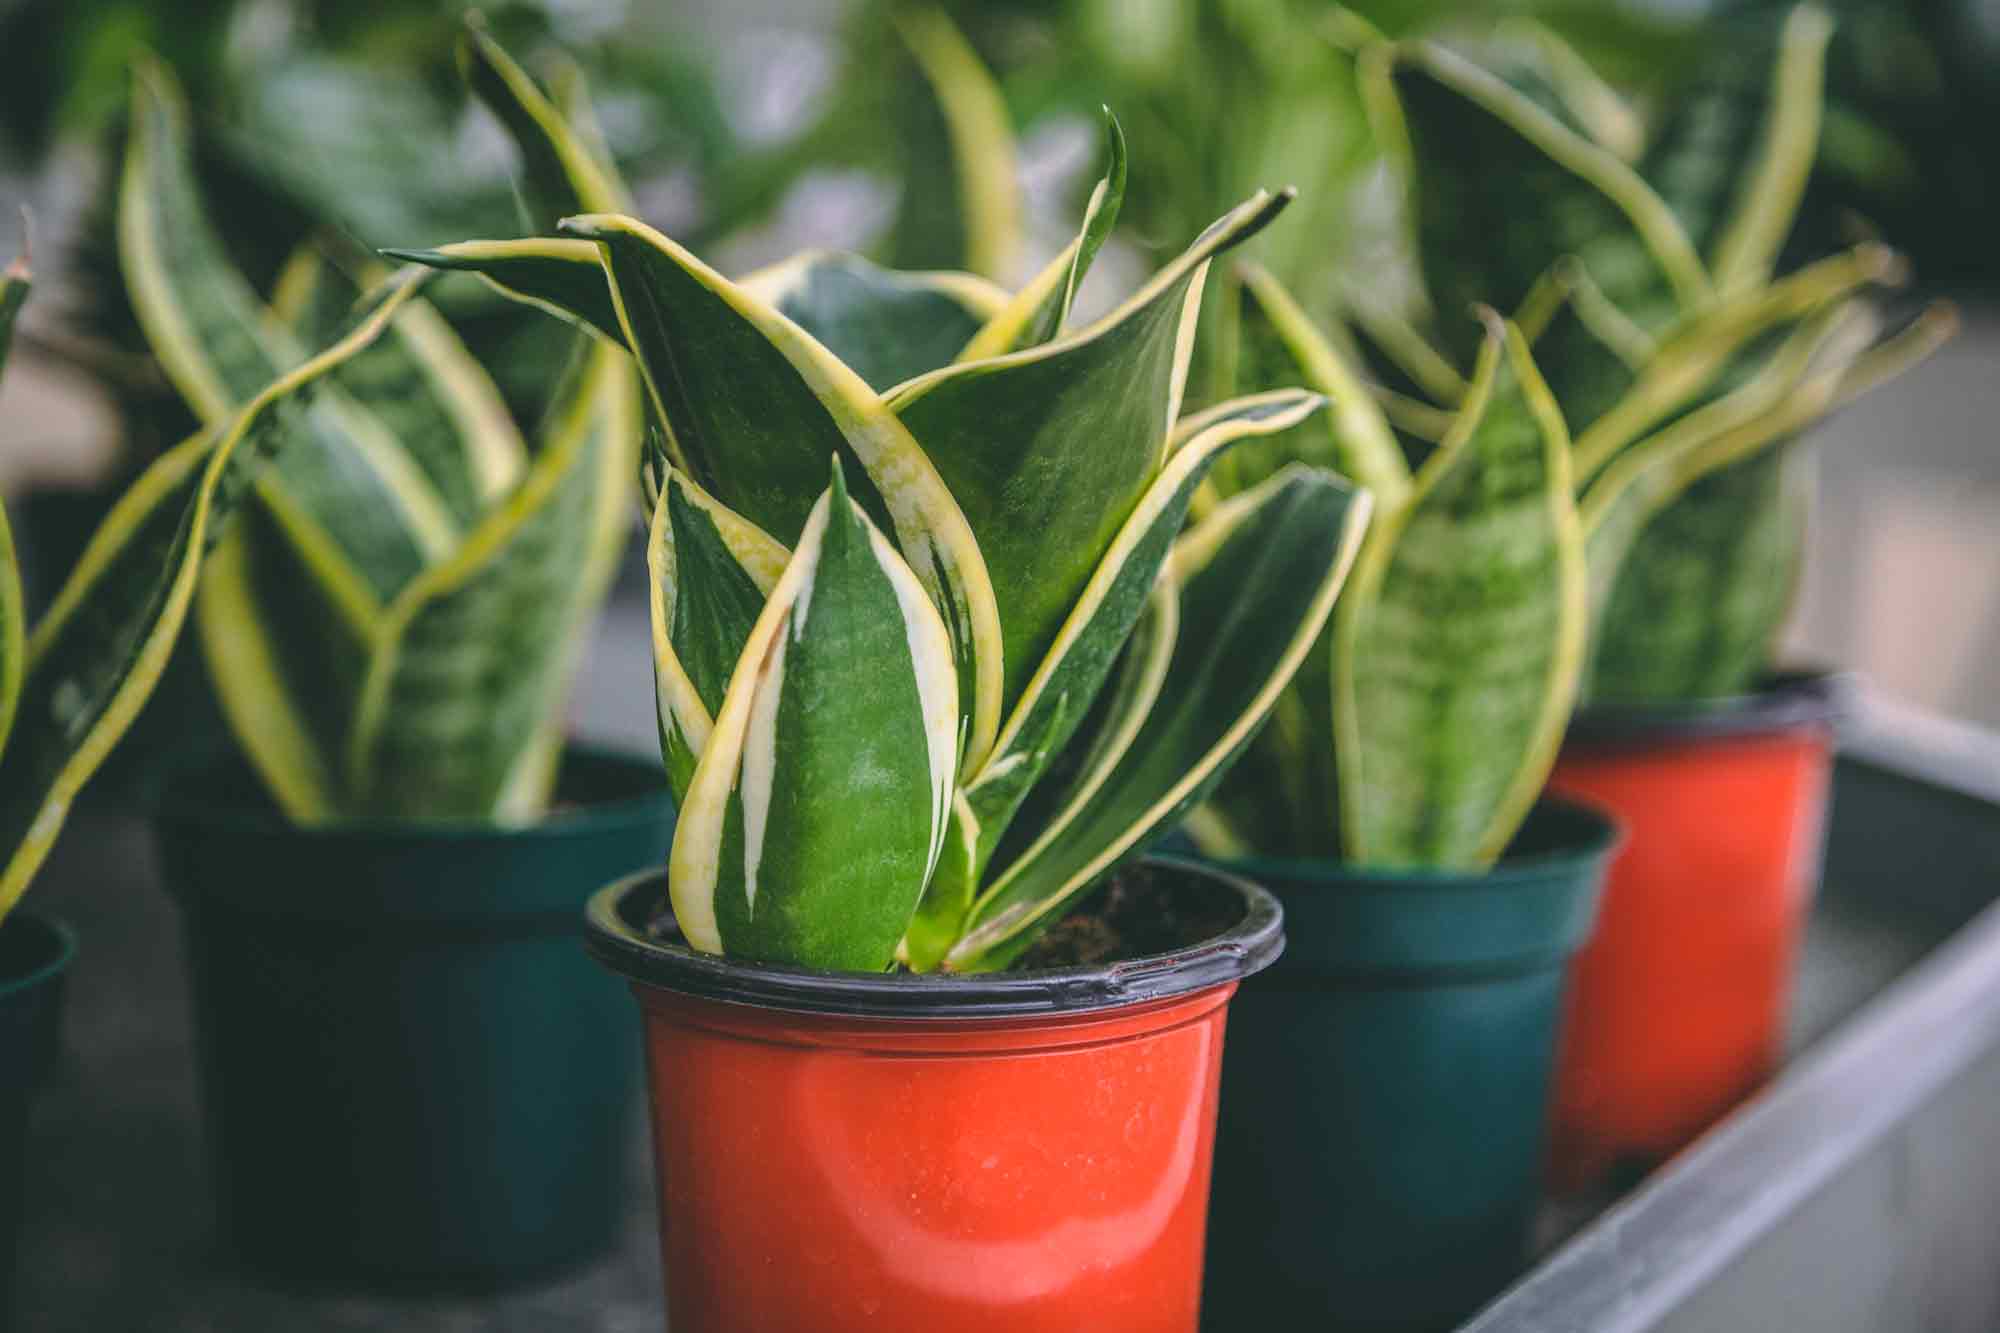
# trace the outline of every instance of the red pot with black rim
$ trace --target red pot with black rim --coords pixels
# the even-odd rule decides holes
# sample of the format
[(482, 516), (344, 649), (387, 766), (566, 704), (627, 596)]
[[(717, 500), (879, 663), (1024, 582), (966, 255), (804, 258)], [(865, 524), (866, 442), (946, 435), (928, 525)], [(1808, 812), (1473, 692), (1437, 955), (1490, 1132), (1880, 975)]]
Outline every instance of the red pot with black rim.
[(1191, 864), (1150, 860), (1138, 870), (1181, 913), (1226, 924), (1183, 948), (1115, 962), (974, 976), (852, 974), (745, 963), (690, 950), (673, 930), (662, 876), (623, 880), (594, 897), (587, 917), (592, 954), (629, 980), (642, 1008), (649, 1065), (669, 1324), (675, 1333), (863, 1333), (950, 1329), (958, 1333), (1195, 1333), (1225, 1015), (1238, 981), (1272, 962), (1282, 949), (1281, 908), (1263, 889)]
[(1781, 1055), (1800, 936), (1818, 880), (1837, 723), (1845, 691), (1838, 676), (1795, 674), (1774, 677), (1751, 695), (1679, 705), (1588, 709), (1574, 720), (1550, 783), (1552, 790), (1594, 801), (1618, 815), (1629, 834), (1612, 863), (1595, 935), (1577, 959), (1566, 1008), (1556, 1081), (1551, 1171), (1558, 1191), (1577, 1192), (1653, 1165), (1687, 1144), (1764, 1082)]

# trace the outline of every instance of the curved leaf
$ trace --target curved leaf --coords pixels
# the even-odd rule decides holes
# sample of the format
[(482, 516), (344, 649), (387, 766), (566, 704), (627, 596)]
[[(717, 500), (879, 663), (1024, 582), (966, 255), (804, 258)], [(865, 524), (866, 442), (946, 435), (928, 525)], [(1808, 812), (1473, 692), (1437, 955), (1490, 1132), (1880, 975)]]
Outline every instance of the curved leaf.
[(1583, 537), (1573, 498), (1567, 431), (1518, 330), (1493, 319), (1458, 426), (1420, 470), (1409, 501), (1377, 525), (1336, 618), (1334, 637), (1334, 732), (1344, 854), (1349, 861), (1373, 865), (1483, 866), (1499, 856), (1540, 791), (1573, 705), (1583, 656), (1587, 612)]
[(669, 866), (670, 893), (678, 921), (691, 945), (740, 958), (861, 971), (880, 971), (890, 964), (941, 850), (958, 763), (956, 682), (945, 625), (914, 574), (846, 492), (836, 463), (833, 486), (816, 505), (739, 661), (683, 804)]
[(1231, 500), (1178, 542), (1170, 570), (1182, 604), (1173, 655), (1152, 707), (1116, 762), (1081, 803), (1043, 833), (980, 897), (965, 936), (946, 961), (957, 970), (981, 970), (1005, 965), (1061, 907), (1168, 828), (1206, 794), (1255, 733), (1321, 631), (1362, 538), (1370, 501), (1327, 473), (1296, 467)]
[(906, 273), (885, 269), (857, 255), (812, 250), (742, 279), (739, 286), (804, 329), (878, 391), (949, 363), (1007, 300), (1004, 290), (970, 274), (943, 272)]
[(635, 350), (672, 463), (730, 508), (782, 542), (796, 539), (829, 456), (854, 461), (856, 500), (888, 531), (945, 616), (961, 675), (959, 697), (969, 719), (968, 762), (976, 762), (992, 744), (1001, 705), (1001, 621), (986, 563), (960, 508), (924, 449), (859, 376), (804, 330), (661, 234), (630, 218), (593, 216), (565, 220), (564, 229), (602, 244), (626, 340)]
[(110, 511), (32, 637), (16, 725), (0, 764), (0, 916), (12, 907), (53, 844), (73, 799), (146, 703), (167, 661), (193, 595), (200, 564), (216, 529), (242, 500), (271, 450), (294, 440), (277, 409), (378, 335), (416, 284), (406, 281), (387, 290), (347, 337), (265, 388), (228, 422), (179, 446), (154, 463)]
[(921, 446), (957, 502), (984, 557), (998, 604), (1005, 665), (1004, 698), (1011, 709), (1125, 520), (1162, 465), (1173, 424), (1179, 416), (1203, 282), (1212, 257), (1254, 235), (1284, 207), (1290, 196), (1259, 194), (1220, 219), (1131, 298), (1087, 329), (1035, 348), (987, 360), (958, 364), (908, 382), (887, 394), (888, 403)]
[(522, 187), (533, 230), (549, 232), (560, 218), (579, 212), (616, 212), (630, 209), (629, 193), (609, 162), (600, 156), (525, 71), (485, 31), (477, 13), (469, 14), (458, 50), (460, 71), (468, 87), (504, 124), (522, 155), (525, 170)]
[[(25, 669), (25, 613), (19, 563), (4, 505), (0, 505), (0, 753), (4, 753)], [(4, 371), (15, 319), (28, 294), (32, 282), (25, 258), (16, 258), (0, 274), (0, 371)]]
[(706, 494), (681, 472), (669, 469), (650, 524), (648, 555), (656, 697), (663, 755), (677, 800), (684, 796), (725, 694), (730, 675), (790, 555), (783, 546)]
[(897, 28), (937, 100), (950, 142), (964, 238), (964, 267), (991, 279), (1007, 279), (1019, 248), (1021, 227), (1012, 126), (1001, 91), (975, 51), (941, 10), (917, 7), (898, 15)]
[(543, 813), (560, 752), (562, 709), (590, 620), (613, 574), (624, 543), (639, 440), (637, 389), (626, 357), (615, 349), (595, 346), (560, 409), (525, 481), (481, 522), (451, 559), (419, 575), (387, 609), (375, 641), (347, 754), (353, 808), (386, 815), (420, 810), (430, 816), (526, 821)]
[(963, 346), (956, 359), (971, 361), (1043, 344), (1058, 336), (1068, 316), (1078, 290), (1097, 253), (1115, 225), (1123, 201), (1127, 170), (1127, 150), (1121, 127), (1107, 109), (1106, 120), (1108, 167), (1089, 197), (1078, 236), (1001, 308), (991, 313), (987, 322)]
[(520, 240), (466, 241), (429, 249), (384, 248), (381, 253), (388, 257), (441, 270), (477, 273), (495, 291), (626, 346), (598, 247), (589, 241), (561, 238), (533, 238)]

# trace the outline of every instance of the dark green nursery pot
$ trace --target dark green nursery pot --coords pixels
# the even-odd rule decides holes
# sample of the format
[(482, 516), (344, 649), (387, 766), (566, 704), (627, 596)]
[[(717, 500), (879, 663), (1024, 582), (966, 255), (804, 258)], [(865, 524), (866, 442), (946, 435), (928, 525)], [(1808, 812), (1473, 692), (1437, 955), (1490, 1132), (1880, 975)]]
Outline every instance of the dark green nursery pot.
[[(1306, 1327), (1357, 1330), (1447, 1330), (1499, 1292), (1523, 1264), (1542, 1173), (1553, 1065), (1567, 962), (1590, 935), (1605, 869), (1619, 834), (1609, 818), (1582, 806), (1546, 800), (1532, 813), (1505, 859), (1483, 874), (1361, 869), (1320, 861), (1239, 861), (1227, 868), (1270, 889), (1283, 903), (1291, 946), (1274, 967), (1242, 985), (1226, 1042), (1209, 1240), (1205, 1328)], [(1284, 1317), (1260, 1324), (1256, 1311)]]
[(495, 1282), (535, 1275), (589, 1257), (611, 1243), (621, 1211), (640, 1043), (627, 996), (581, 950), (582, 904), (606, 880), (663, 862), (670, 842), (673, 814), (660, 763), (574, 749), (565, 757), (556, 815), (531, 827), (508, 829), (469, 823), (357, 823), (303, 830), (281, 820), (242, 770), (207, 770), (178, 782), (162, 804), (156, 828), (166, 882), (183, 909), (201, 1063), (204, 1109), (220, 1225), (232, 1247), (253, 1265), (294, 1276), (339, 1280)]
[(75, 951), (75, 938), (65, 925), (26, 911), (16, 911), (0, 922), (0, 1330), (11, 1327), (16, 1257), (23, 1216), (24, 1166), (32, 1100), (56, 1055), (65, 980)]

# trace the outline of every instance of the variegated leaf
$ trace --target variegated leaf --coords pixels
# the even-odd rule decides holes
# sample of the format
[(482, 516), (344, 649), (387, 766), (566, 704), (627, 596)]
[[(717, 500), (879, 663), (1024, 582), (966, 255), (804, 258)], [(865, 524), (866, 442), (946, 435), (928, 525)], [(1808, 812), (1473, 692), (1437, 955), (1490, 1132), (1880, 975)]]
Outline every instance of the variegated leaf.
[(1005, 290), (970, 274), (946, 272), (903, 273), (885, 269), (857, 255), (812, 250), (742, 279), (741, 287), (798, 325), (854, 370), (877, 392), (949, 363), (1007, 302)]
[[(211, 425), (221, 422), (281, 372), (304, 361), (305, 352), (270, 316), (229, 260), (202, 207), (189, 158), (185, 109), (165, 67), (144, 62), (135, 81), (132, 126), (118, 202), (119, 255), (134, 310), (160, 364), (197, 416)], [(461, 529), (423, 471), (382, 422), (336, 391), (322, 393), (297, 426), (311, 437), (311, 445), (282, 451), (278, 465), (260, 476), (260, 495), (275, 519), (324, 577), (342, 586), (334, 601), (359, 620), (368, 616), (427, 564), (454, 548)]]
[(407, 280), (385, 289), (347, 337), (267, 386), (230, 419), (170, 451), (149, 468), (111, 510), (31, 638), (17, 721), (0, 762), (0, 916), (13, 906), (49, 850), (78, 791), (138, 714), (163, 672), (194, 592), (199, 567), (216, 531), (242, 501), (273, 448), (297, 447), (300, 437), (284, 426), (281, 408), (378, 335), (415, 286)]
[(1559, 258), (1573, 254), (1625, 316), (1652, 333), (1666, 327), (1685, 310), (1698, 309), (1711, 300), (1710, 280), (1694, 247), (1672, 212), (1631, 166), (1563, 123), (1489, 71), (1436, 44), (1418, 42), (1374, 58), (1370, 77), (1394, 79), (1393, 95), (1373, 98), (1387, 142), (1400, 145), (1412, 172), (1420, 264), (1445, 331), (1461, 327), (1463, 312), (1481, 302), (1512, 310)]
[[(1325, 400), (1302, 390), (1284, 390), (1224, 403), (1180, 422), (1166, 465), (1124, 523), (1011, 712), (991, 755), (965, 783), (955, 810), (955, 836), (926, 899), (925, 921), (963, 919), (996, 848), (1024, 801), (1085, 718), (1128, 639), (1187, 516), (1191, 498), (1217, 456), (1237, 442), (1290, 430), (1318, 410)], [(911, 958), (913, 966), (933, 963), (919, 943)], [(1105, 766), (1116, 762), (1116, 750), (1099, 757)]]
[(976, 360), (1046, 343), (1060, 334), (1080, 287), (1099, 249), (1114, 227), (1122, 205), (1127, 176), (1127, 150), (1121, 127), (1107, 111), (1106, 120), (1108, 167), (1088, 198), (1079, 234), (1022, 289), (996, 311), (959, 352), (958, 360)]
[(590, 216), (565, 220), (565, 230), (597, 240), (604, 249), (622, 324), (642, 370), (671, 461), (724, 504), (782, 542), (797, 539), (828, 456), (851, 460), (853, 493), (874, 522), (889, 532), (945, 616), (960, 674), (959, 699), (969, 721), (968, 763), (984, 755), (998, 729), (1001, 703), (1001, 622), (985, 560), (966, 518), (926, 451), (858, 374), (786, 316), (716, 272), (670, 239), (628, 217)]
[(943, 621), (910, 568), (847, 493), (836, 462), (833, 485), (816, 506), (743, 651), (684, 800), (669, 866), (670, 896), (683, 933), (696, 948), (743, 958), (858, 971), (881, 971), (889, 965), (942, 847), (957, 768), (959, 713), (950, 641)]
[(624, 335), (610, 294), (600, 251), (592, 242), (562, 238), (534, 238), (517, 240), (467, 241), (430, 249), (384, 248), (384, 256), (443, 270), (475, 273), (498, 292), (625, 346)]
[[(560, 218), (581, 212), (618, 212), (630, 209), (630, 194), (613, 166), (572, 123), (570, 118), (485, 30), (476, 14), (469, 15), (458, 51), (460, 71), (469, 89), (503, 122), (524, 160), (521, 188), (533, 231), (551, 231)], [(574, 89), (576, 101), (587, 105), (581, 86)]]
[(1160, 470), (1183, 397), (1202, 288), (1212, 257), (1248, 239), (1275, 217), (1291, 196), (1258, 194), (1223, 217), (1128, 300), (1084, 330), (1028, 350), (946, 368), (904, 384), (886, 399), (933, 463), (970, 525), (991, 576), (1003, 640), (1007, 707), (1017, 701), (1125, 520)]
[(663, 756), (677, 800), (684, 795), (724, 697), (729, 678), (790, 555), (782, 545), (710, 497), (682, 473), (669, 469), (651, 521), (648, 550), (656, 695)]
[(1374, 531), (1336, 619), (1334, 639), (1334, 727), (1343, 849), (1347, 860), (1370, 865), (1486, 866), (1501, 853), (1540, 791), (1573, 705), (1582, 663), (1587, 612), (1583, 536), (1574, 504), (1567, 431), (1519, 331), (1489, 316), (1489, 331), (1458, 425), (1418, 473), (1410, 498)]
[[(946, 965), (966, 971), (1003, 966), (1077, 895), (1172, 826), (1208, 792), (1256, 732), (1324, 626), (1365, 530), (1369, 500), (1327, 473), (1296, 467), (1229, 501), (1179, 541), (1169, 569), (1180, 598), (1180, 624), (1163, 680), (1151, 684), (1142, 670), (1120, 684), (1153, 694), (1155, 701), (1107, 771), (1086, 772), (1077, 802), (1065, 808), (980, 896), (963, 939), (949, 954)], [(1113, 706), (1105, 715), (1118, 727), (1131, 715)]]
[(347, 750), (353, 809), (388, 816), (419, 808), (432, 817), (468, 817), (518, 823), (539, 816), (546, 806), (560, 752), (562, 711), (585, 635), (624, 546), (639, 437), (639, 405), (626, 357), (616, 349), (595, 345), (551, 418), (531, 471), (521, 485), (486, 515), (454, 556), (415, 579), (385, 610)]
[[(963, 267), (992, 280), (1009, 279), (1020, 246), (1021, 220), (1015, 182), (1016, 157), (1012, 126), (1003, 95), (992, 75), (960, 31), (940, 9), (916, 6), (898, 14), (896, 27), (933, 95), (949, 145), (953, 171), (948, 181), (954, 196)], [(932, 215), (934, 191), (909, 190), (902, 201), (908, 223)]]
[[(25, 610), (19, 563), (4, 505), (0, 505), (0, 753), (4, 753), (25, 669)], [(16, 317), (27, 297), (32, 281), (25, 258), (16, 258), (0, 274), (0, 371), (4, 371)]]

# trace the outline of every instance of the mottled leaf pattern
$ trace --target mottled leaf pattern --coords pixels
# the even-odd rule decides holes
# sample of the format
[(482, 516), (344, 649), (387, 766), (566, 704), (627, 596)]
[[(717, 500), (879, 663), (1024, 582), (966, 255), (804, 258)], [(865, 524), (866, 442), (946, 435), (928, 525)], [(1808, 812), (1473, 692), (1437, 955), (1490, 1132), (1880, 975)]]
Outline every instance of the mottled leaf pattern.
[(1570, 713), (1582, 664), (1586, 609), (1583, 537), (1573, 498), (1567, 433), (1518, 329), (1492, 327), (1456, 430), (1426, 462), (1403, 509), (1384, 516), (1365, 550), (1352, 591), (1338, 613), (1334, 641), (1334, 728), (1344, 854), (1359, 863), (1477, 868), (1497, 857), (1539, 791)]

